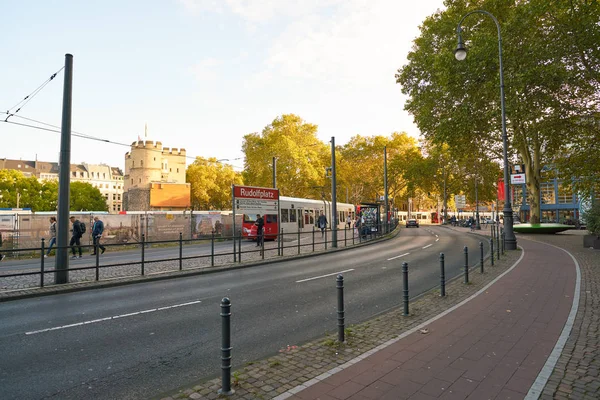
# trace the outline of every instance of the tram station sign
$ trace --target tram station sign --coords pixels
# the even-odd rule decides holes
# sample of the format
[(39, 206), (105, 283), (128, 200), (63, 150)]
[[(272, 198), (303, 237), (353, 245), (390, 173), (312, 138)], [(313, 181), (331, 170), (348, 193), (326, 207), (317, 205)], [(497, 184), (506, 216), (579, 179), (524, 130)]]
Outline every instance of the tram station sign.
[(260, 214), (262, 215), (267, 214), (278, 214), (279, 189), (257, 187), (243, 186), (233, 186), (233, 194), (234, 210), (235, 214), (249, 214), (247, 215)]

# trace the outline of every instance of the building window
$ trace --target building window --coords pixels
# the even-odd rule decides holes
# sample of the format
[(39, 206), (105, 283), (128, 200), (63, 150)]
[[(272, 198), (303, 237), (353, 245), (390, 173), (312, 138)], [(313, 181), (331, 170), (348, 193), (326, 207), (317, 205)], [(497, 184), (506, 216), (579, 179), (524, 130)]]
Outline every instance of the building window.
[(135, 162), (136, 161), (132, 160), (132, 168), (135, 167)]
[(141, 167), (145, 166), (144, 165), (143, 160), (141, 160), (140, 163)]
[(116, 199), (116, 195), (114, 193), (113, 195), (113, 201), (117, 200)]
[(558, 187), (558, 204), (569, 204), (573, 202), (573, 193), (572, 186), (569, 184), (565, 183), (561, 183)]
[(75, 177), (76, 177), (76, 172), (74, 172), (76, 171), (72, 172), (72, 176)]
[(139, 178), (139, 183), (141, 183), (141, 178)]
[(134, 183), (134, 179), (132, 177), (131, 182), (132, 185)]
[(541, 203), (544, 204), (556, 204), (555, 199), (554, 184), (552, 183), (541, 183), (540, 186)]
[[(519, 185), (520, 186), (514, 186), (513, 189), (513, 203), (519, 205), (523, 204), (523, 187)], [(527, 204), (526, 198), (525, 200), (525, 204)]]
[(177, 167), (176, 172), (179, 173), (179, 168), (178, 169)]
[(169, 172), (172, 172), (172, 170), (173, 169), (169, 168)]
[(106, 178), (106, 173), (103, 173), (103, 178)]
[(118, 194), (117, 197), (117, 198), (120, 202), (121, 198), (121, 194)]

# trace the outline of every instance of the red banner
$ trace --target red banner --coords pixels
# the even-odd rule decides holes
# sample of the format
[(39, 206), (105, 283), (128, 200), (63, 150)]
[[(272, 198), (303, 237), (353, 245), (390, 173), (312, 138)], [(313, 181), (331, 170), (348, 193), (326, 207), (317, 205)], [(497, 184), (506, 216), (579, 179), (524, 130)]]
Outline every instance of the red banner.
[(504, 181), (503, 179), (499, 179), (498, 182), (497, 193), (497, 197), (499, 201), (503, 201), (505, 198), (505, 190)]

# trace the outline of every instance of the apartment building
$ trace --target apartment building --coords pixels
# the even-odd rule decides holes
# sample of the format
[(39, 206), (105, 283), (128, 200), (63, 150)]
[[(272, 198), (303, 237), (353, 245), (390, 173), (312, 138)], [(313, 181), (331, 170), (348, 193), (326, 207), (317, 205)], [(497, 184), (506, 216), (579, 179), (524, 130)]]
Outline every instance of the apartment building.
[[(121, 169), (116, 167), (112, 167), (105, 164), (94, 164), (82, 163), (82, 164), (70, 164), (70, 181), (86, 182), (99, 189), (106, 201), (110, 213), (117, 213), (123, 210), (123, 198), (124, 188), (123, 173)], [(50, 180), (59, 180), (59, 168), (58, 163), (50, 162), (22, 160), (0, 159), (0, 169), (9, 169), (21, 171), (27, 177), (36, 177), (39, 181)]]

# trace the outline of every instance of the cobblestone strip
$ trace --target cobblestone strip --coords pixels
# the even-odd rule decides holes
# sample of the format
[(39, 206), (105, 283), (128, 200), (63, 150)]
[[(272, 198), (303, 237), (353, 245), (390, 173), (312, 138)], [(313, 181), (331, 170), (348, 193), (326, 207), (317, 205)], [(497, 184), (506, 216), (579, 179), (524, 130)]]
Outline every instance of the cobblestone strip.
[(557, 234), (558, 235), (531, 235), (523, 236), (534, 240), (543, 241), (565, 249), (572, 253), (579, 262), (582, 274), (581, 293), (579, 308), (571, 334), (553, 371), (540, 397), (542, 399), (600, 399), (600, 251), (592, 249), (583, 248), (583, 236)]
[[(466, 285), (458, 278), (447, 284), (447, 294), (445, 298), (440, 297), (438, 289), (432, 290), (411, 303), (411, 314), (407, 317), (402, 316), (403, 311), (401, 307), (366, 322), (349, 327), (346, 331), (346, 343), (338, 343), (335, 333), (298, 347), (292, 347), (282, 350), (278, 355), (252, 363), (248, 363), (234, 372), (232, 376), (232, 385), (235, 392), (229, 399), (271, 399), (285, 392), (320, 376), (325, 373), (390, 340), (452, 307), (470, 296), (486, 285), (514, 264), (521, 254), (520, 250), (508, 252), (494, 267), (487, 268), (484, 274), (474, 273), (470, 284)], [(220, 377), (208, 381), (204, 381), (191, 388), (163, 398), (163, 400), (183, 399), (210, 400), (219, 398), (217, 392), (221, 385)]]

